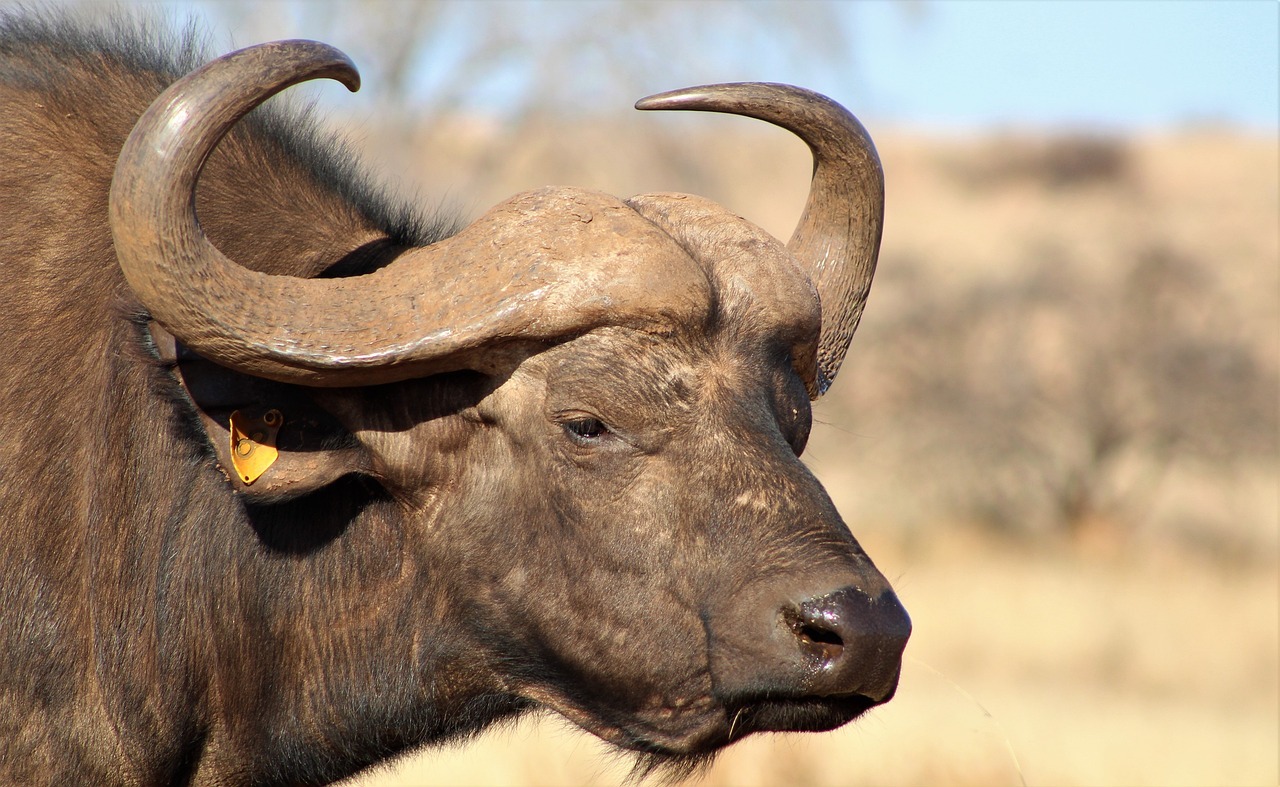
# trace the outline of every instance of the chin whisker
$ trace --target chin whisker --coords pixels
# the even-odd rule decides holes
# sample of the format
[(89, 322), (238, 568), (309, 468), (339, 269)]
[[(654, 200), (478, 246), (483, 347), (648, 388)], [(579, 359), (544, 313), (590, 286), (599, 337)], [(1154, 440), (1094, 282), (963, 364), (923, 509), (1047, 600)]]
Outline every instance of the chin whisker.
[(674, 785), (697, 775), (701, 775), (710, 769), (716, 758), (716, 752), (693, 754), (671, 754), (652, 752), (635, 755), (635, 761), (624, 783), (630, 787), (638, 787), (641, 783), (648, 782), (660, 785)]
[(734, 732), (737, 724), (745, 709), (740, 707), (735, 713), (730, 724), (727, 739), (730, 741), (734, 740)]

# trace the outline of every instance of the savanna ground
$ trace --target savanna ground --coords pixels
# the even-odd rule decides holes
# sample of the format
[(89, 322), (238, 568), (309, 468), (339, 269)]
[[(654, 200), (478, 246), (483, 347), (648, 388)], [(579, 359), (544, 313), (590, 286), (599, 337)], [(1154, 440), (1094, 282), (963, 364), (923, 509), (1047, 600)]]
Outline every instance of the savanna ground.
[[(888, 207), (879, 278), (840, 381), (815, 411), (819, 423), (805, 458), (826, 485), (853, 531), (896, 586), (915, 623), (898, 697), (835, 734), (759, 737), (730, 748), (697, 783), (711, 785), (1175, 785), (1275, 784), (1280, 778), (1278, 382), (1280, 375), (1280, 163), (1275, 139), (1203, 127), (1144, 137), (997, 135), (946, 138), (874, 129), (887, 172)], [(368, 139), (382, 161), (395, 149), (416, 151), (391, 166), (421, 173), (424, 193), (447, 193), (472, 213), (508, 194), (551, 181), (597, 187), (623, 196), (647, 190), (693, 190), (717, 198), (785, 239), (800, 209), (807, 184), (807, 152), (781, 132), (741, 129), (742, 120), (701, 117), (680, 128), (688, 148), (648, 137), (659, 124), (643, 117), (619, 128), (549, 128), (512, 148), (482, 124)], [(543, 716), (496, 730), (464, 745), (428, 751), (353, 782), (362, 785), (608, 785), (624, 781), (630, 764), (563, 722)]]

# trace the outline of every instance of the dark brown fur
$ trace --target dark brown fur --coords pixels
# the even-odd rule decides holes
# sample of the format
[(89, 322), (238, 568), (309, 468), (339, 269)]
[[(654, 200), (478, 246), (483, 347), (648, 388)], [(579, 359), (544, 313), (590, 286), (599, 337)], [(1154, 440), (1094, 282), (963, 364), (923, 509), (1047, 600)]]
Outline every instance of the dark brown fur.
[[(605, 739), (662, 760), (700, 757), (752, 729), (827, 728), (848, 720), (844, 710), (788, 723), (750, 703), (789, 692), (751, 669), (756, 648), (740, 604), (763, 595), (806, 597), (875, 572), (799, 459), (809, 424), (807, 396), (786, 355), (787, 342), (767, 331), (712, 324), (696, 336), (660, 339), (610, 328), (558, 345), (494, 377), (466, 372), (368, 389), (314, 391), (209, 371), (246, 406), (279, 406), (312, 431), (295, 435), (295, 450), (358, 456), (350, 471), (310, 494), (262, 500), (233, 492), (214, 459), (196, 409), (222, 413), (237, 402), (191, 400), (151, 342), (146, 316), (123, 280), (112, 247), (105, 202), (117, 152), (139, 114), (162, 88), (201, 59), (188, 44), (157, 54), (154, 33), (131, 24), (103, 33), (31, 16), (0, 19), (0, 522), (0, 778), (6, 784), (324, 783), (413, 747), (469, 732), (537, 704), (554, 708)], [(299, 276), (362, 272), (451, 231), (449, 224), (420, 221), (363, 183), (346, 157), (311, 131), (258, 112), (223, 141), (201, 181), (198, 204), (205, 231), (227, 255), (245, 267)], [(602, 440), (574, 438), (568, 425), (583, 413), (599, 415), (613, 430)]]
[[(106, 222), (106, 199), (116, 153), (137, 117), (161, 89), (199, 59), (191, 45), (157, 56), (148, 30), (87, 31), (57, 20), (8, 19), (0, 39), (0, 210), (5, 228), (0, 236), (0, 404), (0, 437), (11, 449), (0, 462), (0, 518), (9, 534), (0, 542), (4, 625), (0, 626), (0, 770), (6, 783), (170, 781), (197, 770), (200, 757), (253, 756), (235, 768), (319, 782), (352, 759), (379, 758), (415, 741), (447, 732), (437, 713), (377, 721), (399, 732), (353, 753), (341, 728), (325, 735), (332, 747), (297, 772), (300, 742), (282, 733), (281, 714), (305, 725), (308, 709), (270, 709), (276, 696), (309, 695), (325, 714), (367, 716), (360, 688), (377, 674), (392, 682), (403, 658), (350, 665), (322, 688), (291, 685), (317, 673), (305, 646), (281, 635), (272, 605), (288, 608), (297, 630), (332, 631), (357, 654), (380, 655), (358, 644), (372, 640), (411, 643), (406, 622), (397, 615), (372, 616), (318, 602), (326, 597), (380, 600), (381, 586), (399, 578), (396, 565), (366, 565), (386, 557), (367, 545), (395, 543), (385, 524), (386, 494), (353, 480), (296, 505), (245, 511), (193, 435), (195, 419), (174, 404), (185, 397), (154, 357), (116, 263)], [(202, 185), (201, 219), (213, 239), (247, 267), (312, 276), (353, 250), (347, 238), (378, 235), (421, 242), (431, 231), (400, 222), (364, 186), (344, 181), (350, 168), (304, 133), (285, 137), (278, 120), (262, 119), (226, 140)], [(234, 725), (214, 731), (215, 704), (238, 706)], [(479, 723), (493, 712), (449, 715), (455, 727)]]

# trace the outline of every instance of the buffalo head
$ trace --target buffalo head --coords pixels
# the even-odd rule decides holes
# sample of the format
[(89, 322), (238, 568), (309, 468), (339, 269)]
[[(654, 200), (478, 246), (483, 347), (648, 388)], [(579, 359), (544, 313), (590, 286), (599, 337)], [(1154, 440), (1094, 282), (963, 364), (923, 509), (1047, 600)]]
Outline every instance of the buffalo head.
[[(348, 474), (363, 476), (385, 489), (388, 503), (353, 514), (385, 522), (386, 550), (397, 552), (405, 604), (422, 604), (405, 637), (449, 631), (449, 665), (414, 651), (393, 701), (410, 704), (456, 695), (493, 696), (549, 707), (612, 743), (661, 756), (697, 757), (753, 731), (831, 729), (893, 696), (911, 623), (893, 592), (853, 538), (823, 489), (799, 460), (810, 430), (810, 405), (834, 379), (861, 314), (874, 270), (881, 227), (882, 175), (874, 148), (857, 119), (826, 98), (796, 88), (764, 84), (717, 85), (658, 95), (639, 102), (641, 109), (695, 109), (748, 115), (785, 127), (806, 140), (815, 157), (813, 185), (803, 217), (787, 245), (704, 198), (657, 193), (626, 199), (561, 187), (516, 195), (453, 236), (425, 247), (397, 249), (372, 273), (344, 278), (299, 278), (252, 271), (225, 257), (202, 232), (194, 195), (204, 162), (240, 117), (280, 89), (321, 75), (357, 87), (356, 71), (340, 52), (312, 42), (281, 42), (229, 54), (174, 84), (142, 117), (120, 156), (110, 198), (111, 224), (120, 264), (135, 295), (181, 350), (236, 376), (292, 390), (344, 434), (282, 458), (251, 486), (233, 475), (227, 480), (254, 505), (304, 496)], [(208, 416), (204, 424), (224, 469), (230, 466), (226, 425)], [(378, 238), (348, 238), (335, 257)]]

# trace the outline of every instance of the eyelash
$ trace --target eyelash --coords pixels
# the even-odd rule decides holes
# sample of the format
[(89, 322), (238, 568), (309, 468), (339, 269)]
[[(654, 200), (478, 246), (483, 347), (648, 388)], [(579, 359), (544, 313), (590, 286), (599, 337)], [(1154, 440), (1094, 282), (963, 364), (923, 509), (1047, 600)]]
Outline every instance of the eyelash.
[(561, 426), (572, 439), (580, 443), (594, 441), (609, 435), (610, 431), (603, 422), (596, 418), (585, 417), (576, 418), (562, 422)]

